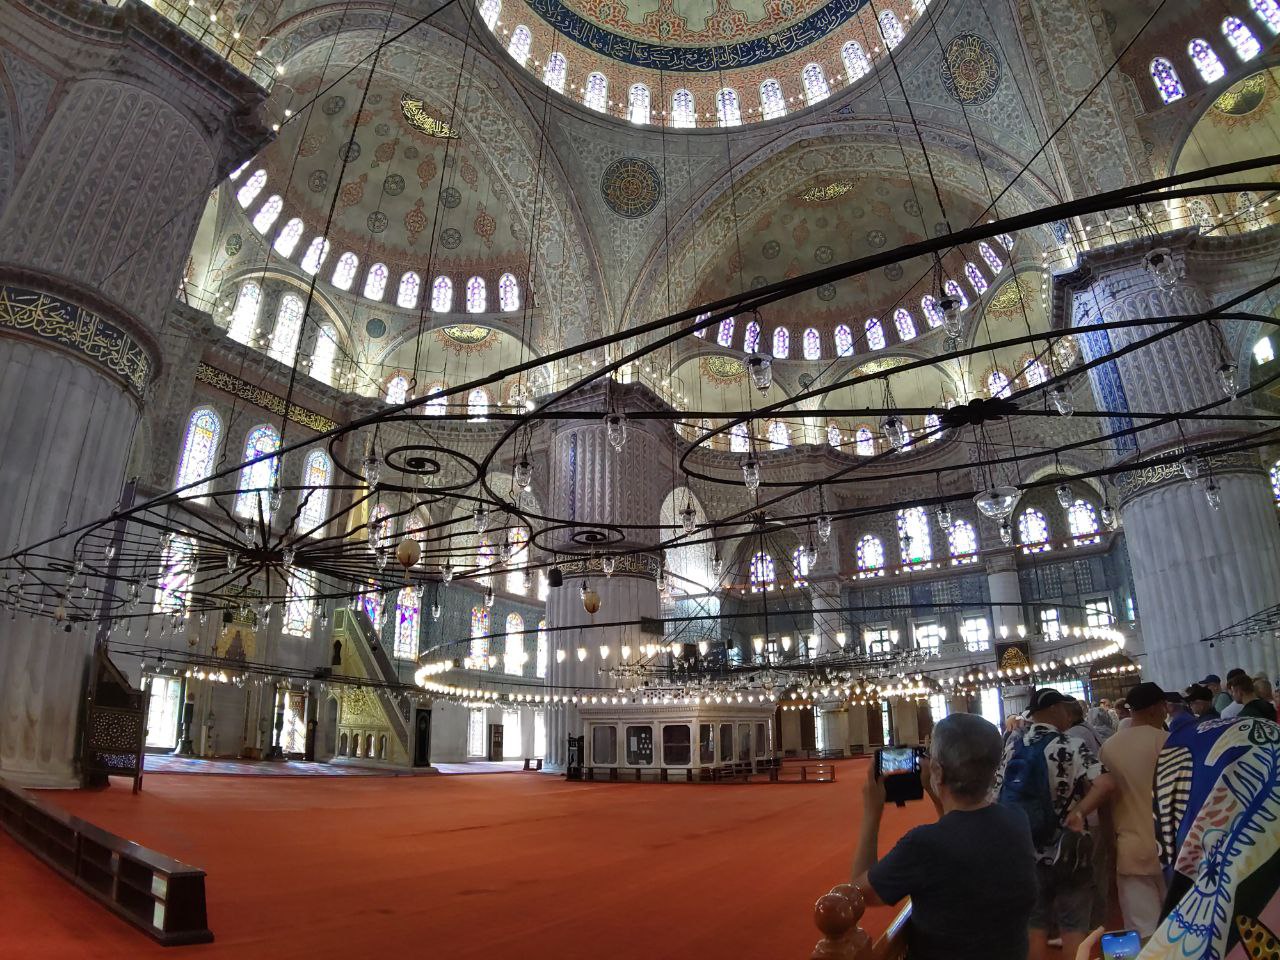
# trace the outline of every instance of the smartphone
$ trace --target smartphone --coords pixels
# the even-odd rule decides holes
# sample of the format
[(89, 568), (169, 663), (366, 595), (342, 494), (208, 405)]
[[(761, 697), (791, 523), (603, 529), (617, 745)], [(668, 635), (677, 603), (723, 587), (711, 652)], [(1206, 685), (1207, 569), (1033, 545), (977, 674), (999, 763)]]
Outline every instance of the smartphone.
[(921, 754), (916, 747), (883, 747), (877, 749), (875, 755), (875, 776), (883, 782), (887, 800), (901, 807), (909, 801), (922, 799), (923, 795), (923, 787), (920, 770)]
[(1142, 947), (1140, 935), (1137, 931), (1132, 930), (1109, 931), (1102, 935), (1100, 943), (1103, 960), (1131, 960), (1139, 955)]

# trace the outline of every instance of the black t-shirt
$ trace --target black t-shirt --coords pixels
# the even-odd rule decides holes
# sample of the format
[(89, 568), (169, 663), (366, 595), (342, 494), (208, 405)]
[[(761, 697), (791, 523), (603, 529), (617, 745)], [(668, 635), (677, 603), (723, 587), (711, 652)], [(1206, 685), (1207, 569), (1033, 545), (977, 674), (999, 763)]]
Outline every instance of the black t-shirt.
[(1276, 721), (1277, 713), (1273, 704), (1265, 699), (1257, 698), (1246, 703), (1236, 716), (1243, 717), (1252, 717)]
[(869, 872), (870, 885), (881, 900), (892, 905), (909, 896), (912, 900), (912, 916), (908, 935), (910, 960), (1026, 960), (1028, 920), (1036, 895), (1035, 854), (1027, 819), (1020, 810), (997, 803), (972, 811), (952, 811), (933, 824), (913, 828)]

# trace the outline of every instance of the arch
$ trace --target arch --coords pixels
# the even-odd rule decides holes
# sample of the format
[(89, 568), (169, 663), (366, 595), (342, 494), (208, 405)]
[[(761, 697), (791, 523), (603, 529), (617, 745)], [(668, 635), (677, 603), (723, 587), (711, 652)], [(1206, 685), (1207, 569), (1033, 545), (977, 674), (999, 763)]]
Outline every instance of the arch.
[(247, 208), (256, 198), (265, 186), (267, 181), (267, 173), (265, 169), (258, 169), (239, 188), (236, 195), (237, 201), (242, 208)]
[(415, 659), (418, 653), (418, 629), (420, 605), (416, 589), (412, 586), (405, 586), (398, 592), (396, 607), (396, 624), (393, 645), (393, 656), (398, 659)]
[(1257, 196), (1251, 191), (1242, 191), (1235, 197), (1235, 213), (1245, 230), (1256, 230), (1267, 226), (1266, 215), (1262, 212)]
[(752, 557), (749, 567), (749, 573), (750, 589), (752, 593), (771, 591), (776, 584), (776, 574), (774, 560), (768, 552), (758, 551)]
[(435, 278), (432, 288), (431, 307), (433, 312), (441, 313), (448, 312), (452, 305), (452, 282), (450, 277), (441, 275)]
[(408, 378), (402, 374), (397, 374), (386, 383), (385, 402), (390, 405), (397, 405), (406, 402), (408, 398), (409, 382)]
[(286, 365), (292, 365), (296, 357), (301, 334), (304, 314), (304, 303), (299, 296), (291, 293), (283, 296), (280, 303), (268, 351), (271, 357)]
[(482, 669), (488, 669), (487, 659), (489, 652), (489, 609), (481, 604), (472, 607), (470, 622), (471, 630), (470, 657), (473, 662), (473, 668)]
[(477, 420), (485, 419), (491, 407), (491, 400), (489, 392), (483, 387), (475, 387), (468, 395), (468, 413), (471, 418)]
[(988, 290), (988, 282), (978, 266), (971, 261), (966, 263), (965, 268), (965, 274), (976, 296), (980, 297)]
[(810, 327), (805, 330), (802, 337), (802, 355), (807, 360), (816, 360), (821, 359), (821, 340), (819, 332), (816, 328)]
[(555, 51), (550, 55), (544, 68), (543, 79), (544, 83), (559, 93), (563, 93), (567, 75), (567, 60), (561, 52)]
[(438, 383), (431, 386), (427, 391), (428, 399), (426, 403), (424, 412), (428, 415), (439, 416), (447, 413), (448, 401), (443, 392), (446, 388), (445, 384)]
[(777, 79), (769, 78), (761, 83), (759, 90), (762, 117), (766, 120), (780, 118), (786, 114), (786, 104), (781, 85)]
[(385, 295), (386, 288), (389, 277), (389, 272), (386, 264), (378, 262), (372, 265), (367, 273), (363, 291), (364, 297), (377, 301), (381, 301)]
[(322, 236), (316, 236), (311, 242), (300, 263), (301, 269), (311, 275), (318, 273), (325, 260), (330, 249), (330, 242)]
[(865, 329), (866, 339), (869, 349), (874, 350), (884, 349), (886, 342), (883, 328), (878, 318), (872, 317), (865, 322)]
[(322, 535), (324, 526), (328, 518), (330, 492), (328, 488), (332, 481), (333, 470), (332, 461), (323, 450), (312, 450), (307, 454), (302, 471), (302, 484), (305, 489), (302, 494), (298, 517), (298, 531), (304, 535), (315, 536)]
[(608, 79), (602, 72), (594, 71), (587, 76), (583, 89), (583, 103), (587, 108), (600, 112), (605, 112), (608, 104)]
[(508, 592), (520, 595), (527, 595), (527, 577), (525, 568), (528, 556), (528, 532), (522, 527), (518, 526), (511, 530), (507, 537), (510, 551), (507, 563), (508, 571), (506, 585)]
[(737, 423), (730, 427), (729, 433), (730, 437), (730, 452), (735, 452), (740, 453), (749, 451), (750, 445), (748, 433), (748, 429), (745, 423)]
[(930, 413), (925, 416), (923, 430), (922, 432), (925, 442), (935, 442), (941, 438), (942, 434), (942, 427), (940, 417), (935, 413)]
[[(279, 456), (273, 456), (242, 467), (239, 475), (238, 492), (234, 502), (233, 512), (240, 517), (256, 521), (260, 511), (265, 522), (269, 525), (272, 517), (271, 491), (276, 485), (279, 467)], [(249, 461), (278, 451), (280, 443), (279, 433), (270, 424), (260, 424), (248, 432), (243, 450), (242, 461)]]
[(860, 578), (879, 577), (884, 575), (884, 554), (883, 545), (879, 538), (871, 534), (866, 534), (858, 541), (855, 551), (855, 559)]
[(859, 426), (855, 431), (855, 451), (858, 456), (874, 456), (876, 452), (876, 442), (875, 435), (869, 427), (865, 426)]
[(400, 308), (411, 309), (416, 308), (419, 298), (421, 283), (420, 277), (416, 272), (408, 271), (401, 276), (398, 286), (396, 303)]
[(1049, 528), (1045, 516), (1037, 508), (1028, 508), (1018, 517), (1018, 529), (1019, 541), (1024, 553), (1035, 553), (1048, 551), (1051, 547), (1049, 540)]
[(998, 276), (1004, 267), (1004, 262), (994, 250), (987, 242), (983, 241), (978, 243), (978, 248), (980, 255), (994, 276)]
[(834, 331), (834, 337), (836, 356), (843, 358), (854, 355), (854, 345), (852, 332), (850, 328), (847, 324), (838, 324)]
[(202, 481), (182, 495), (187, 498), (200, 500), (208, 496), (210, 485), (208, 477), (215, 471), (216, 460), (222, 437), (222, 420), (213, 408), (206, 406), (195, 409), (189, 417), (178, 466), (175, 485), (180, 488), (197, 481)]
[(905, 37), (905, 32), (896, 14), (890, 10), (884, 10), (879, 15), (878, 21), (879, 29), (888, 49), (892, 49), (899, 45)]
[(851, 40), (844, 45), (840, 52), (849, 83), (853, 83), (871, 72), (872, 64), (862, 47), (856, 40)]
[(827, 425), (827, 441), (828, 445), (834, 448), (840, 448), (843, 443), (843, 438), (838, 423), (832, 419)]
[(904, 566), (912, 566), (929, 563), (932, 559), (932, 544), (928, 515), (923, 507), (918, 506), (898, 510), (897, 519), (901, 559)]
[(468, 313), (484, 313), (487, 308), (487, 291), (486, 284), (483, 278), (479, 276), (473, 276), (467, 280), (466, 289), (466, 309)]
[(296, 217), (289, 220), (277, 236), (273, 245), (274, 250), (283, 257), (291, 257), (305, 230), (304, 222)]
[(1262, 46), (1249, 27), (1236, 17), (1228, 16), (1222, 22), (1222, 32), (1237, 56), (1242, 62), (1247, 62), (1257, 57), (1261, 52)]
[[(704, 592), (713, 588), (717, 579), (713, 571), (713, 545), (694, 536), (694, 542), (679, 538), (666, 549), (666, 567), (668, 574), (668, 582), (673, 590), (694, 593)], [(692, 507), (695, 529), (707, 521), (705, 509), (696, 495), (686, 487), (682, 486), (674, 489), (666, 495), (659, 509), (659, 522), (663, 527), (683, 533), (686, 510)], [(711, 597), (699, 602), (709, 604), (708, 612), (715, 614), (719, 612), (719, 599)]]
[(505, 625), (504, 672), (509, 675), (522, 675), (525, 657), (523, 632), (524, 628), (523, 617), (518, 613), (512, 612), (507, 615)]
[(644, 83), (633, 83), (628, 91), (628, 118), (633, 124), (646, 125), (651, 122), (651, 96), (649, 88)]
[(924, 315), (930, 328), (935, 328), (941, 325), (944, 319), (941, 308), (938, 305), (936, 298), (931, 295), (924, 295), (921, 300), (921, 308)]
[(716, 93), (718, 123), (722, 127), (738, 126), (741, 122), (741, 111), (738, 96), (735, 90), (731, 88), (723, 88)]
[(508, 46), (508, 53), (520, 66), (525, 66), (529, 57), (532, 43), (532, 35), (530, 29), (525, 25), (521, 24), (516, 26), (511, 35)]
[(1077, 544), (1097, 542), (1099, 530), (1098, 516), (1093, 506), (1086, 500), (1077, 498), (1072, 503), (1068, 511), (1068, 526), (1073, 539)]
[(986, 379), (986, 386), (989, 397), (1007, 398), (1012, 392), (1011, 382), (1007, 374), (999, 368), (994, 368), (989, 373)]
[(249, 280), (242, 284), (238, 292), (227, 333), (230, 338), (244, 344), (248, 344), (255, 331), (258, 319), (262, 293), (260, 285), (256, 281)]
[(733, 342), (735, 323), (735, 318), (730, 316), (723, 319), (718, 326), (716, 340), (719, 345), (727, 347), (731, 346)]
[(1225, 76), (1225, 68), (1222, 62), (1210, 44), (1202, 38), (1194, 38), (1188, 45), (1188, 54), (1201, 78), (1207, 84), (1213, 83)]
[(500, 309), (505, 312), (517, 311), (520, 307), (520, 292), (518, 282), (514, 275), (508, 272), (500, 276), (498, 286)]
[(348, 733), (344, 731), (340, 734), (339, 741), (339, 748), (338, 753), (342, 756), (347, 756), (349, 749), (349, 740)]
[(802, 81), (807, 105), (816, 104), (829, 96), (830, 91), (828, 83), (821, 65), (814, 63), (809, 63), (802, 69)]
[(747, 353), (753, 354), (759, 351), (760, 326), (759, 322), (752, 320), (747, 325), (744, 333), (743, 350)]
[(332, 385), (338, 345), (338, 335), (333, 323), (324, 323), (318, 329), (315, 342), (313, 346), (309, 370), (313, 378), (326, 384)]
[(790, 432), (786, 423), (781, 420), (775, 419), (769, 422), (768, 433), (768, 438), (773, 449), (784, 449), (790, 447), (791, 443)]
[(263, 234), (272, 226), (282, 211), (283, 207), (283, 198), (278, 193), (268, 198), (251, 221), (254, 229)]
[(775, 359), (785, 359), (789, 357), (789, 349), (790, 345), (789, 336), (789, 332), (785, 326), (779, 326), (774, 330), (772, 338), (772, 354)]
[(332, 277), (332, 284), (339, 289), (345, 291), (350, 290), (354, 282), (358, 269), (359, 261), (357, 255), (351, 251), (346, 251), (338, 259)]
[(960, 309), (964, 310), (968, 308), (969, 302), (967, 297), (958, 283), (952, 279), (948, 279), (944, 285), (945, 292), (960, 303)]
[(894, 321), (900, 342), (914, 339), (917, 334), (915, 322), (909, 311), (904, 307), (898, 307), (894, 313)]
[(949, 547), (953, 565), (961, 565), (976, 562), (979, 549), (975, 528), (968, 520), (958, 519), (953, 521), (948, 531)]
[(673, 127), (682, 128), (691, 128), (696, 126), (696, 111), (694, 98), (692, 92), (685, 88), (679, 88), (673, 94), (671, 115)]
[(1178, 100), (1185, 96), (1185, 89), (1171, 61), (1163, 57), (1157, 57), (1151, 61), (1150, 72), (1153, 82), (1162, 101), (1167, 104)]

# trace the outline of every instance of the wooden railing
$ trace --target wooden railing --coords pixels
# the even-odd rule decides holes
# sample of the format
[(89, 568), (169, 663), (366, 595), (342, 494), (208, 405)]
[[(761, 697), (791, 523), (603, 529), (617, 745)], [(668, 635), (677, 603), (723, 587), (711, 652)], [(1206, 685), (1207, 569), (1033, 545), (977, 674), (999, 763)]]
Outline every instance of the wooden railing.
[(873, 943), (859, 925), (866, 908), (864, 898), (856, 886), (845, 883), (833, 887), (831, 891), (819, 898), (814, 907), (815, 924), (823, 935), (811, 954), (811, 960), (902, 960), (906, 954), (907, 941), (906, 932), (911, 913), (909, 900), (882, 936)]

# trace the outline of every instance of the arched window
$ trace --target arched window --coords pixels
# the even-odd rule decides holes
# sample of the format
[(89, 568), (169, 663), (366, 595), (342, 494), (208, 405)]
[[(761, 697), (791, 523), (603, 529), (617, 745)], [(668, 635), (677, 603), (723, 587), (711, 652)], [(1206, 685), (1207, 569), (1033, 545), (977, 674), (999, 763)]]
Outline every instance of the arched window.
[(529, 58), (532, 41), (531, 31), (526, 25), (518, 25), (513, 31), (510, 38), (508, 49), (509, 54), (523, 67)]
[(1242, 191), (1236, 196), (1235, 205), (1235, 212), (1244, 228), (1250, 230), (1261, 229), (1267, 225), (1266, 218), (1261, 209), (1256, 195), (1250, 191)]
[(418, 656), (418, 627), (420, 608), (416, 590), (411, 586), (405, 586), (398, 592), (396, 608), (396, 624), (393, 647), (393, 656), (398, 659), (412, 659)]
[(953, 521), (948, 533), (950, 551), (952, 559), (952, 565), (962, 565), (977, 562), (978, 546), (975, 529), (971, 523), (961, 518)]
[(246, 281), (239, 289), (227, 332), (229, 337), (238, 342), (247, 344), (254, 333), (257, 323), (261, 298), (261, 288), (255, 281)]
[(488, 669), (487, 659), (489, 654), (489, 609), (482, 605), (476, 605), (471, 612), (470, 651), (471, 666), (475, 669)]
[(300, 263), (301, 268), (306, 272), (313, 275), (317, 273), (324, 262), (330, 249), (330, 243), (327, 239), (317, 236), (311, 242)]
[(524, 627), (523, 618), (517, 613), (508, 613), (505, 625), (504, 672), (509, 675), (522, 675), (525, 658), (523, 631)]
[(867, 534), (860, 539), (856, 548), (856, 562), (860, 578), (879, 577), (884, 575), (884, 552), (882, 542), (875, 535)]
[(1003, 261), (988, 243), (981, 241), (978, 245), (979, 253), (995, 277), (1003, 270), (1004, 266)]
[(917, 334), (915, 323), (913, 318), (908, 310), (904, 307), (900, 307), (895, 310), (894, 315), (895, 325), (898, 335), (900, 341), (908, 341), (914, 338)]
[(830, 447), (838, 448), (842, 446), (843, 442), (842, 434), (836, 421), (828, 421), (827, 430), (827, 441)]
[(855, 452), (860, 456), (874, 456), (876, 452), (876, 445), (875, 436), (869, 427), (864, 426), (856, 428), (855, 435)]
[(605, 112), (607, 105), (608, 80), (604, 74), (598, 71), (593, 71), (588, 76), (584, 85), (583, 102), (587, 108), (600, 112)]
[(745, 423), (738, 423), (730, 427), (730, 452), (747, 452), (749, 449), (749, 440), (747, 427)]
[(253, 227), (260, 233), (264, 234), (274, 223), (282, 211), (283, 205), (283, 198), (277, 194), (270, 197), (259, 210), (252, 220)]
[(385, 397), (386, 404), (397, 405), (404, 403), (408, 399), (409, 379), (401, 374), (393, 377), (387, 383)]
[(491, 399), (487, 390), (482, 387), (475, 387), (468, 395), (468, 412), (471, 419), (483, 420), (491, 409)]
[(557, 92), (563, 93), (567, 74), (567, 61), (563, 54), (557, 51), (549, 55), (544, 71), (543, 79), (546, 84)]
[(1250, 0), (1250, 5), (1253, 11), (1265, 24), (1273, 34), (1280, 33), (1280, 4), (1275, 0)]
[(807, 578), (810, 572), (809, 567), (808, 553), (806, 547), (796, 547), (791, 556), (793, 581), (795, 586), (802, 587), (807, 585)]
[(506, 583), (508, 592), (520, 595), (527, 595), (526, 573), (525, 569), (528, 553), (528, 533), (523, 527), (516, 527), (509, 534), (508, 541), (510, 548), (510, 554), (507, 563), (508, 571)]
[(1269, 473), (1273, 492), (1273, 496), (1277, 504), (1280, 505), (1280, 460), (1277, 460), (1270, 469)]
[(1206, 83), (1213, 83), (1225, 76), (1225, 68), (1218, 56), (1209, 43), (1200, 37), (1191, 41), (1188, 46), (1188, 53), (1202, 80)]
[(885, 10), (879, 14), (879, 24), (880, 32), (885, 41), (887, 48), (892, 49), (902, 42), (905, 36), (904, 30), (895, 13), (889, 10)]
[(196, 408), (189, 418), (176, 478), (176, 486), (180, 488), (197, 481), (202, 481), (182, 494), (186, 498), (197, 499), (204, 498), (209, 493), (209, 482), (207, 478), (214, 472), (217, 455), (221, 441), (222, 421), (211, 407)]
[(821, 340), (819, 332), (813, 327), (806, 329), (803, 335), (802, 342), (802, 349), (804, 358), (808, 360), (817, 360), (821, 358)]
[(841, 53), (844, 66), (850, 84), (871, 72), (872, 66), (870, 61), (860, 44), (856, 41), (852, 40), (843, 46)]
[[(702, 327), (694, 331), (694, 335), (705, 340), (707, 333), (707, 327)], [(695, 317), (695, 323), (701, 323), (710, 317), (710, 313), (702, 313)]]
[(403, 274), (399, 282), (396, 302), (399, 307), (407, 309), (417, 308), (421, 283), (420, 276), (416, 272), (410, 271)]
[(941, 309), (938, 305), (936, 299), (931, 295), (925, 295), (921, 301), (921, 307), (930, 328), (935, 328), (941, 325), (943, 321), (943, 315)]
[(807, 105), (812, 105), (826, 98), (829, 94), (829, 86), (822, 68), (818, 63), (810, 63), (803, 68), (802, 79)]
[(985, 293), (988, 288), (988, 283), (981, 271), (973, 262), (967, 262), (965, 268), (965, 273), (968, 280), (976, 295), (980, 297)]
[(364, 297), (377, 301), (381, 301), (385, 293), (389, 275), (388, 269), (384, 263), (375, 263), (368, 271), (363, 291)]
[(499, 300), (500, 310), (508, 312), (515, 311), (520, 308), (520, 296), (518, 282), (512, 273), (503, 273), (499, 280)]
[(193, 574), (192, 561), (196, 554), (196, 543), (194, 538), (174, 535), (169, 538), (163, 550), (159, 576), (153, 606), (153, 613), (178, 612), (186, 607)]
[(438, 276), (435, 280), (432, 287), (431, 308), (433, 312), (441, 313), (450, 311), (452, 303), (452, 282), (448, 276)]
[(644, 83), (635, 83), (628, 89), (628, 116), (631, 123), (638, 124), (649, 124), (651, 111), (651, 97), (649, 88)]
[(1273, 345), (1269, 336), (1262, 336), (1254, 345), (1252, 350), (1255, 364), (1261, 365), (1269, 363), (1276, 358)]
[(749, 571), (751, 593), (757, 593), (772, 590), (776, 583), (775, 565), (772, 556), (764, 551), (756, 553), (752, 558)]
[(1261, 53), (1261, 45), (1254, 34), (1242, 21), (1235, 17), (1229, 16), (1222, 21), (1222, 32), (1241, 61), (1248, 61), (1253, 59)]
[(304, 222), (299, 218), (293, 218), (286, 223), (274, 241), (274, 250), (283, 257), (288, 257), (292, 255), (305, 230)]
[(358, 268), (358, 258), (354, 252), (347, 251), (340, 256), (335, 267), (332, 280), (334, 286), (342, 290), (349, 290), (353, 284)]
[(743, 350), (748, 353), (755, 354), (759, 349), (760, 325), (757, 321), (753, 320), (746, 325), (744, 336)]
[(321, 382), (332, 385), (337, 349), (337, 333), (332, 324), (325, 323), (319, 327), (313, 347), (310, 366), (310, 375), (315, 379)]
[(723, 346), (727, 347), (732, 345), (733, 341), (735, 322), (735, 318), (731, 316), (722, 320), (718, 326), (717, 335), (717, 343)]
[(834, 338), (836, 353), (837, 357), (848, 357), (854, 355), (854, 348), (852, 331), (847, 324), (839, 324), (834, 331)]
[(790, 436), (788, 427), (782, 420), (772, 420), (769, 425), (768, 430), (768, 436), (772, 449), (783, 449), (790, 446)]
[(884, 332), (880, 320), (874, 317), (868, 319), (865, 323), (865, 330), (866, 338), (869, 349), (874, 350), (884, 349), (886, 342)]
[(924, 508), (916, 506), (898, 511), (897, 520), (902, 561), (903, 565), (912, 566), (929, 563), (932, 559), (932, 546), (928, 515)]
[(1170, 103), (1178, 100), (1185, 96), (1185, 89), (1171, 61), (1162, 57), (1151, 60), (1150, 71), (1153, 82), (1163, 102)]
[(741, 112), (737, 92), (730, 88), (724, 88), (717, 92), (717, 114), (718, 122), (721, 127), (727, 127), (741, 125)]
[(960, 285), (954, 280), (948, 280), (945, 282), (944, 287), (945, 292), (960, 303), (960, 310), (968, 309), (969, 302)]
[(780, 83), (775, 79), (767, 79), (761, 83), (759, 91), (760, 95), (761, 109), (763, 119), (768, 120), (779, 118), (786, 114), (785, 98)]
[(922, 432), (925, 442), (934, 442), (941, 439), (942, 434), (942, 428), (940, 418), (936, 413), (931, 413), (926, 415)]
[(774, 330), (772, 341), (772, 354), (775, 359), (785, 359), (789, 357), (789, 332), (786, 327), (780, 326)]
[(433, 416), (444, 415), (447, 411), (448, 402), (446, 397), (442, 395), (445, 388), (445, 384), (436, 384), (428, 389), (427, 393), (428, 399), (425, 405), (425, 414)]
[(256, 198), (265, 186), (267, 179), (266, 169), (259, 169), (253, 173), (251, 177), (242, 184), (237, 192), (237, 201), (242, 208), (247, 208)]
[(1035, 508), (1029, 508), (1022, 513), (1018, 520), (1019, 541), (1024, 553), (1036, 553), (1046, 551), (1050, 549), (1048, 524), (1043, 514)]
[(1029, 354), (1021, 358), (1019, 362), (1019, 367), (1023, 381), (1029, 387), (1039, 386), (1047, 381), (1049, 375), (1046, 366)]
[(466, 290), (466, 308), (468, 313), (484, 313), (487, 308), (487, 292), (484, 278), (477, 276), (473, 276), (467, 281)]
[(671, 117), (673, 127), (684, 128), (694, 127), (696, 123), (696, 114), (693, 94), (688, 89), (680, 88), (675, 91), (673, 95)]
[(295, 359), (301, 333), (304, 311), (304, 304), (301, 298), (293, 294), (286, 294), (281, 300), (268, 352), (271, 357), (287, 365), (292, 365)]
[(1099, 524), (1097, 515), (1093, 505), (1082, 499), (1075, 499), (1068, 511), (1068, 526), (1074, 541), (1078, 544), (1094, 543), (1098, 541)]
[(501, 0), (483, 0), (479, 7), (479, 12), (484, 23), (493, 31), (499, 18), (501, 7)]
[(302, 484), (306, 488), (301, 495), (301, 501), (298, 519), (298, 531), (304, 535), (317, 536), (323, 533), (323, 527), (327, 519), (329, 500), (329, 488), (332, 478), (332, 463), (327, 454), (320, 450), (312, 450), (307, 456), (304, 462), (302, 477)]
[(1011, 393), (1011, 384), (1008, 376), (1000, 368), (995, 368), (988, 374), (986, 382), (989, 397), (1007, 398)]
[[(279, 457), (270, 457), (253, 464), (242, 467), (239, 476), (239, 491), (234, 502), (234, 514), (256, 522), (260, 512), (268, 525), (272, 517), (271, 492), (275, 485), (279, 467)], [(271, 425), (263, 424), (254, 428), (247, 434), (242, 461), (249, 461), (278, 450), (280, 444), (279, 433)]]
[(252, 162), (252, 158), (243, 163), (228, 175), (228, 179), (235, 182), (240, 177), (250, 164)]

